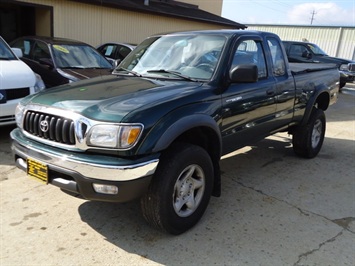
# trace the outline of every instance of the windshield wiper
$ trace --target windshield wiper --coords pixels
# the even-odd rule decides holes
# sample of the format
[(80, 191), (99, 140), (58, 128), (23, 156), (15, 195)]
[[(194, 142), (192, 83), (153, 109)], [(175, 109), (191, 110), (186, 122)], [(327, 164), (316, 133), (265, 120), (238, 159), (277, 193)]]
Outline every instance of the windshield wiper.
[(138, 77), (142, 77), (142, 75), (134, 71), (126, 69), (126, 68), (121, 67), (119, 68), (114, 70), (113, 73), (114, 74), (118, 74), (117, 72), (123, 71)]
[(145, 72), (150, 73), (166, 73), (174, 75), (181, 78), (185, 80), (196, 82), (197, 80), (185, 75), (181, 74), (180, 72), (168, 70), (162, 69), (157, 69), (155, 70), (149, 70)]
[(81, 66), (70, 66), (66, 67), (59, 67), (62, 69), (85, 69), (85, 67)]

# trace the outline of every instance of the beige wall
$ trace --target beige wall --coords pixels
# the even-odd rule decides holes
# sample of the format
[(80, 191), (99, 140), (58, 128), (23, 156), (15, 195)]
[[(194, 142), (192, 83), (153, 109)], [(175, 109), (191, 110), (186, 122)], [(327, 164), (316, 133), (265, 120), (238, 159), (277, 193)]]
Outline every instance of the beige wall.
[[(108, 41), (138, 43), (148, 36), (157, 33), (173, 31), (227, 28), (226, 26), (220, 26), (212, 24), (180, 19), (133, 12), (117, 9), (85, 4), (63, 0), (22, 0), (22, 2), (28, 2), (53, 7), (53, 20), (54, 22), (53, 29), (55, 37), (60, 37), (71, 38), (85, 42), (95, 46)], [(43, 26), (37, 25), (37, 31), (43, 32)], [(190, 0), (189, 2), (199, 2)]]
[(178, 0), (176, 1), (192, 4), (199, 6), (199, 9), (221, 16), (223, 0)]

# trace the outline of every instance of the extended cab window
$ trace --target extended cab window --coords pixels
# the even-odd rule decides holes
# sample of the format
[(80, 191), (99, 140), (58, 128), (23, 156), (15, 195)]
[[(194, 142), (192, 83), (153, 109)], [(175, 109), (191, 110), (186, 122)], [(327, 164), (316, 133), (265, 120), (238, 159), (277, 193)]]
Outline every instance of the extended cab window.
[(233, 68), (238, 65), (247, 64), (253, 64), (257, 65), (258, 69), (258, 79), (261, 79), (267, 77), (267, 73), (264, 52), (261, 44), (259, 41), (251, 40), (245, 40), (240, 43), (237, 47), (232, 63), (232, 68)]
[(31, 58), (30, 54), (32, 47), (33, 49), (34, 41), (30, 40), (21, 40), (23, 39), (19, 40), (13, 44), (12, 43), (12, 47), (19, 48), (22, 50), (23, 56), (25, 58)]
[(290, 56), (295, 56), (300, 57), (305, 56), (302, 54), (307, 53), (307, 52), (306, 48), (302, 45), (297, 44), (291, 45), (289, 53)]
[(284, 58), (281, 47), (279, 43), (276, 39), (272, 38), (268, 38), (268, 45), (270, 49), (272, 60), (272, 64), (273, 72), (274, 76), (282, 76), (286, 74), (286, 67)]

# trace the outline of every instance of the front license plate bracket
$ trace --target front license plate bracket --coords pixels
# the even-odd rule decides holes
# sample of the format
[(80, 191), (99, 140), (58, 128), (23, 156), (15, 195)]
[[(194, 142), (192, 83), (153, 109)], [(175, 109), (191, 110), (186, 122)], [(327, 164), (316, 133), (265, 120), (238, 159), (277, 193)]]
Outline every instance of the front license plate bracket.
[(38, 180), (43, 183), (48, 184), (48, 169), (47, 165), (32, 159), (27, 159), (27, 174), (31, 177), (36, 178), (34, 179)]

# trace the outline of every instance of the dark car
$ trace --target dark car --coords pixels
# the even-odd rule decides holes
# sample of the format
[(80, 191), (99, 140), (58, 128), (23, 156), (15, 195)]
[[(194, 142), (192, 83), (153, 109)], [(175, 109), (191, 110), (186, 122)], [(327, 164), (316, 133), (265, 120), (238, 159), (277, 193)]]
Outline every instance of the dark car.
[(110, 74), (113, 69), (113, 65), (93, 47), (85, 43), (78, 41), (69, 39), (48, 37), (26, 36), (17, 39), (10, 43), (10, 47), (21, 48), (23, 55), (22, 60), (36, 73), (38, 73), (42, 78), (47, 88), (93, 77)]
[(136, 46), (136, 45), (124, 43), (119, 43), (109, 42), (111, 43), (106, 43), (102, 44), (97, 47), (97, 50), (103, 55), (111, 62), (111, 61), (116, 63), (116, 65), (124, 59)]
[(337, 65), (339, 69), (340, 73), (340, 87), (342, 87), (348, 82), (353, 82), (355, 79), (355, 61), (333, 57), (328, 56), (324, 51), (315, 44), (307, 42), (283, 41), (288, 58), (289, 62), (304, 63), (333, 63)]

